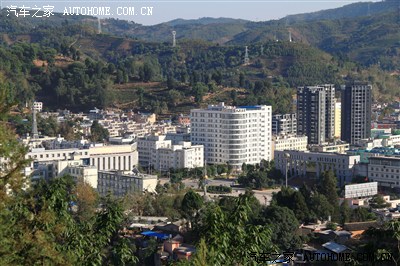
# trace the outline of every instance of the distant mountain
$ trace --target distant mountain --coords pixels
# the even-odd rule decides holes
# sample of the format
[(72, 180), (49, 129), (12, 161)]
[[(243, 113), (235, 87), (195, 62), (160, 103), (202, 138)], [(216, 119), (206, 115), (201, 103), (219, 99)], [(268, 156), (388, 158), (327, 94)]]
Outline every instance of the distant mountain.
[(392, 11), (394, 7), (396, 9), (399, 2), (398, 0), (388, 0), (380, 2), (364, 2), (354, 3), (338, 8), (331, 9), (327, 10), (323, 10), (315, 12), (300, 14), (286, 16), (283, 20), (290, 24), (292, 23), (305, 21), (326, 20), (333, 20), (347, 18), (352, 18), (372, 15)]
[(160, 24), (166, 24), (173, 27), (177, 26), (186, 25), (199, 25), (218, 24), (222, 24), (231, 23), (229, 24), (236, 23), (240, 23), (244, 24), (248, 22), (247, 20), (238, 19), (226, 18), (220, 18), (202, 17), (204, 18), (194, 19), (176, 19), (168, 22), (162, 23)]

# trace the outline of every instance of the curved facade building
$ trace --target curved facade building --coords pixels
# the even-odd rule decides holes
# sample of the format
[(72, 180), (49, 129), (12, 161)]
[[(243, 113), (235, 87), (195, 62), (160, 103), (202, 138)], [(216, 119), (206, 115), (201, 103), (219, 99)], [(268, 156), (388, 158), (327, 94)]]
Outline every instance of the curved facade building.
[(263, 105), (259, 106), (243, 106), (239, 107), (229, 106), (225, 106), (223, 102), (217, 105), (209, 105), (207, 109), (197, 109), (191, 110), (191, 143), (204, 145), (204, 150), (206, 162), (210, 164), (221, 164), (228, 163), (237, 169), (240, 169), (243, 163), (250, 164), (254, 164), (259, 163), (262, 159), (271, 160), (271, 124), (272, 114), (271, 107)]

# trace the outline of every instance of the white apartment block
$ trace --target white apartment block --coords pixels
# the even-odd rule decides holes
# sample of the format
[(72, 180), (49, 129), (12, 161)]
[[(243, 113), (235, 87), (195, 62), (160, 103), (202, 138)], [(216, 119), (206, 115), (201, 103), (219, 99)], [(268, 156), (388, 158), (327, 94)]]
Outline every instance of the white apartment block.
[(271, 160), (272, 158), (271, 150), (272, 116), (271, 106), (245, 106), (239, 107), (229, 106), (225, 106), (223, 102), (216, 105), (209, 105), (207, 109), (195, 109), (191, 110), (191, 143), (198, 145), (204, 145), (205, 158), (207, 163), (212, 164), (223, 164), (228, 163), (236, 169), (240, 169), (243, 163), (250, 164), (254, 164), (259, 163), (262, 159)]
[(108, 192), (117, 197), (122, 197), (131, 192), (142, 192), (146, 191), (154, 193), (158, 182), (157, 175), (151, 175), (139, 173), (137, 170), (132, 173), (128, 174), (124, 174), (118, 171), (98, 171), (98, 191), (101, 196), (105, 196)]
[[(307, 149), (308, 141), (308, 137), (306, 136), (286, 135), (278, 135), (271, 138), (273, 139), (272, 144), (272, 156), (274, 155), (274, 151), (277, 150), (291, 150), (306, 151)], [(273, 156), (272, 159), (274, 158)]]
[(167, 140), (165, 135), (153, 135), (138, 139), (139, 162), (143, 167), (152, 166), (156, 169), (164, 171), (171, 169), (204, 167), (204, 149), (202, 145), (193, 145), (189, 142), (180, 142), (176, 145), (172, 145), (172, 140)]
[(189, 142), (181, 142), (177, 145), (173, 145), (166, 148), (160, 148), (156, 150), (155, 156), (152, 156), (152, 165), (154, 165), (155, 169), (165, 171), (169, 170), (170, 168), (177, 169), (187, 168), (189, 169), (204, 166), (204, 149), (203, 145), (193, 145)]
[(96, 166), (98, 170), (117, 170), (131, 172), (138, 163), (138, 154), (135, 143), (134, 145), (104, 145), (92, 146), (86, 149), (73, 148), (67, 149), (53, 149), (47, 150), (44, 148), (32, 148), (31, 151), (26, 154), (26, 159), (32, 159), (31, 166), (32, 170), (36, 169), (39, 164), (50, 164), (57, 161), (68, 161), (81, 160), (83, 165), (91, 165)]
[(388, 187), (396, 188), (400, 188), (400, 157), (385, 157), (370, 157), (368, 167), (368, 178), (372, 181), (378, 182), (378, 185)]
[(37, 101), (33, 102), (33, 109), (38, 110), (36, 111), (41, 112), (43, 109), (43, 103), (41, 102), (35, 102)]
[(140, 137), (137, 141), (137, 147), (139, 155), (139, 163), (144, 167), (146, 167), (152, 165), (152, 157), (154, 157), (157, 149), (170, 147), (172, 145), (172, 141), (170, 140), (166, 140), (166, 136), (164, 135), (151, 135), (141, 138)]
[(336, 142), (336, 143), (317, 145), (311, 145), (309, 146), (309, 150), (315, 152), (322, 152), (341, 153), (346, 153), (349, 149), (350, 145), (348, 143), (342, 142)]
[(324, 171), (333, 170), (341, 185), (351, 182), (354, 175), (355, 167), (360, 161), (360, 155), (352, 155), (332, 153), (327, 153), (303, 151), (294, 151), (286, 150), (284, 151), (275, 151), (275, 165), (284, 175), (286, 170), (290, 176), (303, 176), (303, 177), (315, 175), (315, 177), (319, 177)]
[(90, 185), (92, 188), (97, 189), (98, 183), (98, 171), (96, 167), (97, 166), (89, 165), (83, 165), (82, 166), (81, 161), (58, 161), (55, 166), (58, 173), (56, 176), (70, 175), (71, 176), (76, 180), (81, 180), (86, 183)]
[(116, 170), (130, 172), (138, 165), (138, 153), (136, 143), (131, 145), (107, 145), (92, 147), (89, 148), (90, 165), (95, 165), (98, 170)]
[(384, 147), (388, 147), (393, 146), (400, 145), (400, 135), (382, 135), (382, 146)]

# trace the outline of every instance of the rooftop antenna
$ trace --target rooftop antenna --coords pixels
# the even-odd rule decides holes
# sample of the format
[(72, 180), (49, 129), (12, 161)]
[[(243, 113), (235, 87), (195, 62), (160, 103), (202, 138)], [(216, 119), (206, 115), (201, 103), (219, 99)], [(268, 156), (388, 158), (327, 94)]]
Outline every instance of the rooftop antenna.
[(102, 33), (101, 24), (101, 20), (98, 16), (98, 34), (101, 34)]
[(32, 109), (33, 113), (32, 130), (31, 134), (33, 139), (38, 139), (39, 137), (38, 129), (37, 125), (36, 112), (37, 111), (35, 107), (33, 105)]
[(172, 43), (172, 47), (176, 47), (176, 31), (172, 31), (173, 42)]
[(247, 65), (249, 64), (248, 47), (249, 46), (245, 46), (245, 53), (244, 64)]

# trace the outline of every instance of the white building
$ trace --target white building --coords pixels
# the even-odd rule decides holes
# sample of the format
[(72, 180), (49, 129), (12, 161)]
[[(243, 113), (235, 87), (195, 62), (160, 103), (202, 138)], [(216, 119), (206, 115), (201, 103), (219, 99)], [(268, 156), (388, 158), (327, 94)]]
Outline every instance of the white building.
[(97, 189), (98, 183), (98, 171), (96, 167), (97, 166), (87, 165), (83, 165), (82, 166), (81, 161), (59, 161), (55, 163), (55, 167), (57, 172), (56, 176), (70, 175), (71, 176), (76, 180), (81, 180), (86, 183), (87, 183), (92, 187), (96, 189)]
[(204, 165), (204, 149), (203, 145), (193, 145), (189, 142), (181, 142), (177, 145), (173, 145), (165, 148), (160, 148), (156, 150), (156, 154), (152, 156), (152, 164), (157, 170), (161, 170), (165, 171), (171, 168), (175, 169), (203, 167)]
[(376, 181), (381, 186), (389, 187), (398, 188), (400, 187), (400, 157), (385, 157), (370, 157), (368, 167), (368, 178), (372, 181)]
[(171, 140), (166, 140), (166, 136), (164, 135), (152, 135), (141, 138), (139, 138), (137, 142), (137, 146), (139, 155), (139, 162), (141, 166), (147, 167), (152, 164), (152, 157), (156, 154), (156, 150), (160, 148), (166, 148), (171, 146), (172, 142)]
[[(56, 149), (32, 148), (26, 155), (26, 159), (33, 159), (30, 166), (33, 171), (38, 169), (38, 165), (49, 164), (59, 161), (81, 161), (83, 165), (91, 165), (96, 166), (98, 170), (117, 170), (130, 172), (138, 165), (138, 154), (135, 143), (132, 145), (105, 145), (93, 146), (83, 149), (76, 148), (64, 149)], [(50, 178), (56, 176), (49, 176)]]
[(189, 168), (204, 167), (204, 147), (201, 145), (193, 145), (189, 142), (180, 142), (176, 145), (172, 145), (172, 140), (167, 140), (165, 135), (153, 135), (138, 139), (139, 162), (143, 167), (152, 166), (156, 169), (165, 171), (171, 168), (177, 169), (184, 168)]
[(384, 147), (388, 147), (393, 146), (400, 145), (400, 135), (382, 135), (382, 146)]
[(228, 163), (236, 169), (240, 169), (243, 163), (250, 164), (254, 164), (258, 163), (263, 159), (268, 160), (272, 160), (271, 147), (271, 123), (272, 117), (271, 106), (245, 106), (241, 107), (225, 106), (223, 102), (217, 105), (209, 105), (207, 109), (195, 109), (191, 110), (191, 143), (204, 145), (206, 163), (213, 164), (223, 164)]
[(345, 142), (343, 142), (337, 141), (339, 142), (325, 144), (319, 145), (311, 145), (309, 146), (309, 150), (315, 152), (322, 152), (341, 153), (347, 153), (345, 152), (349, 150), (349, 144)]
[(352, 155), (332, 153), (327, 153), (303, 151), (284, 150), (286, 151), (275, 151), (275, 166), (284, 174), (286, 170), (290, 176), (313, 176), (319, 177), (324, 171), (333, 170), (340, 184), (351, 182), (354, 175), (355, 167), (360, 161), (360, 155)]
[[(308, 137), (306, 136), (286, 135), (279, 135), (273, 137), (272, 152), (272, 156), (274, 155), (274, 151), (277, 150), (293, 150), (306, 151), (307, 149), (308, 141)], [(273, 156), (272, 159), (274, 158)]]
[(41, 112), (43, 109), (43, 103), (41, 102), (35, 102), (37, 101), (33, 102), (33, 109), (38, 110), (36, 111)]
[(105, 196), (108, 192), (117, 197), (122, 197), (131, 192), (141, 192), (146, 191), (154, 193), (158, 182), (156, 175), (151, 175), (139, 173), (136, 169), (135, 171), (129, 174), (124, 174), (118, 171), (98, 171), (98, 191), (101, 196)]

